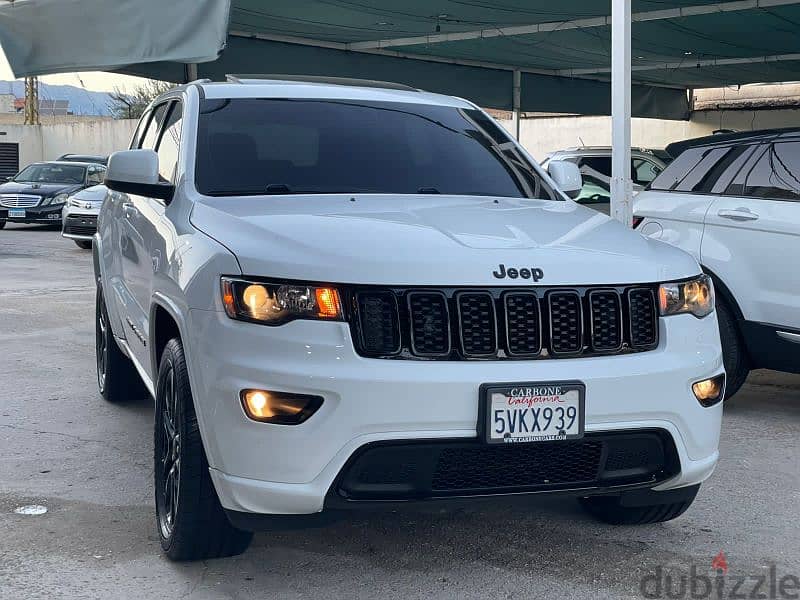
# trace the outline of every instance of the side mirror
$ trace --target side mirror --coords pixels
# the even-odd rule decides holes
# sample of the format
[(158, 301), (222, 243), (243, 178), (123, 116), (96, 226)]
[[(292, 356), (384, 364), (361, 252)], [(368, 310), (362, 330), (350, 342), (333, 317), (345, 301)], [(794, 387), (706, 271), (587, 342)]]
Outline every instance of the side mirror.
[(583, 183), (581, 174), (578, 166), (572, 162), (560, 160), (553, 160), (548, 163), (547, 167), (548, 173), (560, 190), (564, 192), (569, 197), (573, 199), (577, 198), (581, 191)]
[(160, 199), (168, 203), (172, 200), (175, 189), (173, 184), (160, 182), (158, 172), (159, 164), (158, 155), (153, 150), (145, 149), (118, 151), (111, 155), (105, 177), (105, 184), (109, 189), (119, 192)]

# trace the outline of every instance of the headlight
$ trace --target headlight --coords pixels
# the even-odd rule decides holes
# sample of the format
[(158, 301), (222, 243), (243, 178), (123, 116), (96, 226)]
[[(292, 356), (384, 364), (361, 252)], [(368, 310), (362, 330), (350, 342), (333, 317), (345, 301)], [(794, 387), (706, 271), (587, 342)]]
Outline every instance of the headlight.
[(68, 198), (68, 193), (61, 193), (56, 195), (49, 199), (45, 199), (42, 203), (43, 206), (48, 205), (54, 206), (56, 205), (63, 204)]
[(221, 281), (223, 302), (227, 315), (234, 319), (261, 323), (268, 325), (279, 325), (295, 319), (330, 320), (343, 320), (342, 304), (339, 292), (336, 288), (294, 283), (271, 283), (222, 277)]
[(74, 197), (69, 197), (67, 201), (68, 206), (74, 207), (78, 207), (81, 205), (81, 201), (78, 200)]
[(664, 316), (686, 313), (690, 313), (699, 318), (710, 314), (714, 309), (714, 295), (713, 286), (710, 276), (702, 275), (694, 279), (687, 281), (662, 284), (659, 290), (660, 314)]

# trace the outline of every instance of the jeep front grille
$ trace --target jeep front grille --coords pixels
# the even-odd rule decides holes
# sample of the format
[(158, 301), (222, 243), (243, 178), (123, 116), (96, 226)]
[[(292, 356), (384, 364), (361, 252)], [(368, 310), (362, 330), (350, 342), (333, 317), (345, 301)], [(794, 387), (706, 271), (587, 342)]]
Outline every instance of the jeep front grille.
[(561, 358), (589, 355), (637, 352), (653, 349), (658, 343), (658, 322), (654, 286), (631, 286), (564, 288), (456, 289), (356, 289), (352, 297), (351, 324), (358, 353), (367, 357), (455, 360)]

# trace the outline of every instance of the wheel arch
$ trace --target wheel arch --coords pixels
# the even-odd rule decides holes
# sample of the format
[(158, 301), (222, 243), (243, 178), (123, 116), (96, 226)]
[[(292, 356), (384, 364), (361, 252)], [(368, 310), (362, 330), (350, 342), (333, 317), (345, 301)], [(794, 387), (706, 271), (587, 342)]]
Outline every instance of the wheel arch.
[(720, 277), (705, 265), (701, 265), (703, 272), (710, 276), (714, 284), (715, 293), (719, 294), (724, 299), (726, 304), (733, 312), (737, 322), (737, 328), (741, 329), (740, 323), (745, 320), (744, 319), (743, 313), (738, 303), (728, 287)]
[(164, 348), (169, 340), (177, 336), (183, 342), (183, 321), (180, 317), (180, 311), (173, 301), (161, 294), (155, 294), (150, 311), (149, 326), (150, 352), (151, 366), (154, 382), (157, 378), (160, 361)]

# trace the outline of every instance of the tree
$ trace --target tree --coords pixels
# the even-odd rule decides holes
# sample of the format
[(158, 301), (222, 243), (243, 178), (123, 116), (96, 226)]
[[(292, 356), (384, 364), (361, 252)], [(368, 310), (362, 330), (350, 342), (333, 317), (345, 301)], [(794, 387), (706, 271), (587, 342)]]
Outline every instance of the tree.
[(136, 119), (140, 118), (146, 108), (153, 99), (167, 91), (173, 87), (172, 83), (154, 80), (148, 80), (136, 87), (132, 93), (128, 93), (123, 89), (116, 87), (110, 94), (111, 99), (109, 105), (112, 116), (117, 119)]

